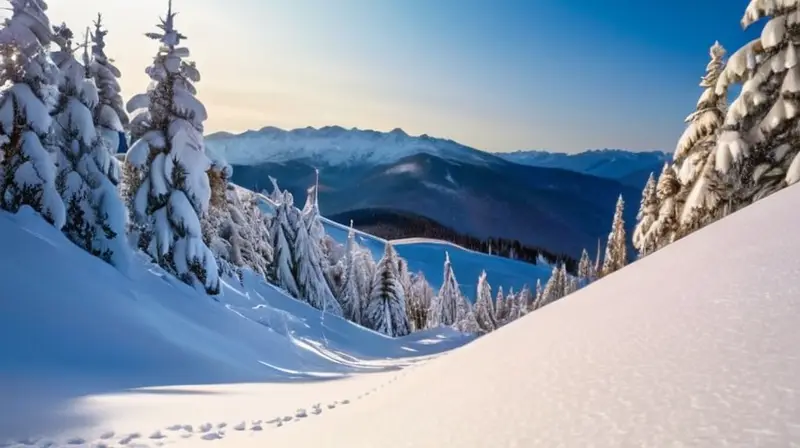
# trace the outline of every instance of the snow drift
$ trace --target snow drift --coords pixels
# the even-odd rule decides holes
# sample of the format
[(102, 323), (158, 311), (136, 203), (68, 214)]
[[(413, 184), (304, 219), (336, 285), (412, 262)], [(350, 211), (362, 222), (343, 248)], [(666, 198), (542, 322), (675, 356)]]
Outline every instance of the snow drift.
[(313, 446), (323, 440), (326, 446), (371, 447), (379, 440), (383, 447), (592, 446), (787, 446), (800, 439), (797, 412), (800, 407), (800, 360), (796, 328), (800, 318), (799, 267), (795, 260), (800, 241), (796, 235), (800, 188), (790, 188), (761, 201), (563, 299), (449, 354), (415, 369), (383, 391), (348, 408), (277, 431), (269, 446)]
[[(335, 383), (355, 373), (388, 371), (467, 342), (472, 339), (448, 330), (422, 332), (394, 340), (314, 309), (291, 298), (252, 275), (245, 275), (244, 285), (225, 277), (218, 301), (196, 291), (141, 258), (135, 260), (128, 277), (70, 243), (62, 234), (26, 207), (16, 216), (0, 211), (0, 292), (0, 412), (0, 443), (37, 441), (68, 445), (70, 435), (86, 441), (160, 417), (183, 420), (185, 412), (202, 407), (212, 413), (230, 415), (231, 402), (208, 400), (174, 408), (189, 397), (251, 395), (244, 383), (261, 383), (258, 412), (268, 413), (279, 404), (293, 412), (306, 396), (291, 389), (276, 389), (276, 384)], [(252, 403), (239, 409), (239, 413), (254, 414)], [(315, 400), (326, 395), (314, 388)], [(116, 397), (111, 404), (105, 404), (104, 397)], [(105, 443), (123, 443), (110, 437)], [(271, 397), (280, 392), (289, 396)]]

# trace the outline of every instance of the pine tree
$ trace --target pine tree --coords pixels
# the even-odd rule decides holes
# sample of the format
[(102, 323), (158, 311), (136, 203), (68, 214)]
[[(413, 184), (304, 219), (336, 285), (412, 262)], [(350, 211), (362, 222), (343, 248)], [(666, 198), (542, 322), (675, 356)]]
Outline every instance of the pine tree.
[(274, 260), (270, 270), (269, 277), (272, 282), (295, 298), (301, 298), (301, 294), (295, 278), (295, 268), (294, 255), (292, 249), (295, 240), (294, 227), (289, 222), (293, 200), (289, 193), (285, 191), (280, 202), (275, 208), (275, 213), (269, 233), (271, 237), (273, 258)]
[(495, 300), (495, 321), (498, 327), (498, 328), (504, 324), (503, 320), (506, 313), (506, 308), (505, 297), (502, 286), (498, 287), (498, 291)]
[(97, 90), (85, 67), (76, 60), (72, 31), (64, 25), (54, 27), (54, 39), (60, 49), (52, 54), (52, 59), (60, 69), (59, 88), (60, 97), (54, 112), (54, 137), (59, 147), (57, 186), (66, 205), (67, 214), (65, 224), (62, 229), (69, 239), (90, 253), (124, 270), (128, 267), (130, 254), (125, 236), (126, 210), (117, 192), (119, 177), (118, 163), (97, 130), (97, 125), (93, 120), (93, 111), (98, 105)]
[(491, 332), (498, 328), (495, 313), (494, 305), (492, 300), (491, 287), (487, 279), (486, 271), (482, 271), (479, 277), (477, 285), (476, 300), (474, 308), (474, 312), (479, 328), (485, 333)]
[(367, 301), (364, 316), (364, 321), (368, 327), (386, 335), (394, 337), (404, 336), (410, 333), (410, 327), (406, 311), (406, 305), (402, 287), (397, 277), (396, 267), (397, 263), (395, 250), (391, 244), (386, 244), (383, 258), (379, 261), (373, 281), (372, 291)]
[(194, 64), (183, 59), (189, 56), (189, 49), (179, 46), (184, 36), (174, 28), (174, 17), (170, 1), (167, 15), (158, 26), (163, 32), (147, 33), (148, 37), (161, 43), (152, 65), (146, 70), (152, 81), (147, 93), (135, 95), (128, 103), (127, 108), (132, 111), (131, 132), (135, 142), (127, 152), (126, 160), (138, 169), (142, 178), (134, 198), (134, 219), (146, 229), (148, 244), (147, 251), (156, 262), (188, 284), (202, 285), (209, 294), (217, 294), (219, 290), (218, 268), (214, 255), (203, 241), (200, 217), (207, 212), (210, 193), (209, 180), (206, 172), (212, 163), (205, 154), (203, 144), (203, 123), (207, 117), (206, 109), (195, 97), (196, 91), (192, 83), (199, 81), (200, 76)]
[(44, 0), (9, 0), (11, 4), (11, 17), (5, 19), (0, 32), (0, 82), (3, 86), (0, 90), (0, 208), (14, 212), (26, 204), (38, 212), (49, 222), (60, 229), (64, 226), (66, 215), (65, 207), (56, 188), (56, 169), (54, 161), (53, 132), (50, 114), (58, 99), (58, 70), (46, 50), (53, 38), (46, 12), (47, 6)]
[(796, 113), (800, 91), (800, 71), (796, 43), (800, 34), (796, 22), (796, 16), (800, 6), (797, 1), (777, 1), (750, 0), (741, 23), (745, 29), (762, 19), (767, 19), (760, 38), (751, 42), (732, 55), (717, 84), (716, 94), (724, 96), (726, 88), (733, 82), (744, 82), (740, 93), (728, 110), (717, 144), (715, 167), (722, 173), (733, 177), (736, 190), (733, 208), (739, 208), (800, 180), (800, 146), (796, 142), (796, 130), (800, 116)]
[(294, 235), (292, 250), (294, 269), (293, 273), (301, 298), (313, 307), (338, 316), (342, 316), (342, 309), (332, 292), (323, 272), (321, 252), (318, 243), (308, 233), (307, 225), (300, 211), (293, 207), (289, 210), (288, 223), (293, 227)]
[(345, 268), (344, 281), (339, 299), (343, 312), (343, 316), (347, 319), (358, 324), (362, 324), (363, 297), (359, 287), (359, 277), (362, 273), (363, 268), (360, 263), (361, 259), (357, 257), (355, 237), (353, 226), (351, 222), (346, 245), (344, 262)]
[(478, 334), (482, 333), (472, 306), (462, 294), (459, 298), (455, 328), (459, 331), (468, 334)]
[(540, 279), (537, 279), (535, 297), (531, 306), (531, 311), (535, 310), (540, 306), (543, 296), (543, 289), (542, 284)]
[(637, 223), (633, 235), (633, 245), (639, 252), (639, 257), (643, 257), (653, 252), (653, 241), (646, 238), (650, 229), (657, 219), (658, 215), (659, 205), (656, 189), (656, 183), (653, 173), (651, 173), (643, 190), (639, 211), (637, 215)]
[[(624, 200), (620, 194), (617, 202), (611, 230), (606, 248), (606, 252), (602, 270), (604, 276), (614, 272), (624, 267), (627, 262), (627, 251), (625, 230), (623, 217), (624, 207)], [(560, 291), (563, 296), (563, 284)]]
[(457, 321), (457, 317), (459, 303), (461, 296), (459, 286), (454, 274), (448, 253), (446, 252), (443, 274), (443, 282), (438, 294), (438, 298), (435, 302), (435, 306), (430, 315), (431, 323), (428, 327), (449, 326), (454, 325)]
[(560, 269), (556, 266), (554, 266), (550, 276), (543, 289), (541, 294), (534, 303), (534, 309), (538, 309), (551, 303), (560, 298), (559, 291), (560, 287), (559, 283), (560, 275)]
[[(583, 249), (581, 257), (579, 262), (578, 269), (578, 278), (582, 285), (586, 285), (591, 281), (592, 273), (592, 265), (587, 250)], [(540, 288), (540, 284), (537, 279), (537, 296), (538, 294), (538, 288)]]
[(680, 188), (680, 184), (677, 179), (674, 169), (666, 162), (659, 177), (656, 191), (659, 204), (659, 209), (658, 216), (645, 237), (646, 243), (655, 250), (660, 249), (667, 245), (672, 243), (676, 238), (678, 230), (678, 212), (680, 207), (677, 197)]
[(679, 217), (680, 224), (677, 234), (684, 235), (705, 225), (717, 218), (730, 192), (726, 191), (728, 187), (722, 176), (714, 169), (716, 157), (715, 148), (718, 134), (722, 126), (727, 107), (726, 99), (716, 93), (716, 86), (724, 67), (725, 49), (717, 42), (710, 49), (711, 60), (707, 66), (705, 75), (702, 79), (700, 85), (704, 90), (697, 104), (696, 110), (685, 119), (688, 125), (676, 148), (673, 160), (681, 187), (678, 201), (683, 205)]
[(427, 328), (428, 320), (428, 315), (435, 295), (433, 290), (421, 271), (412, 277), (410, 293), (407, 298), (406, 305), (408, 317), (412, 331), (418, 331)]
[(118, 152), (120, 147), (126, 146), (120, 144), (129, 123), (129, 119), (123, 106), (123, 101), (120, 94), (121, 90), (118, 80), (121, 76), (119, 69), (113, 64), (113, 60), (109, 59), (105, 52), (105, 37), (109, 32), (103, 29), (102, 16), (98, 13), (97, 19), (94, 23), (94, 31), (91, 35), (92, 42), (91, 51), (91, 58), (87, 65), (90, 75), (94, 80), (98, 90), (99, 102), (98, 106), (94, 111), (94, 118), (99, 134), (107, 143), (112, 153)]
[(518, 317), (519, 313), (519, 307), (518, 294), (514, 292), (514, 288), (510, 288), (508, 293), (505, 299), (505, 312), (503, 316), (501, 316), (502, 322), (508, 323), (514, 320)]

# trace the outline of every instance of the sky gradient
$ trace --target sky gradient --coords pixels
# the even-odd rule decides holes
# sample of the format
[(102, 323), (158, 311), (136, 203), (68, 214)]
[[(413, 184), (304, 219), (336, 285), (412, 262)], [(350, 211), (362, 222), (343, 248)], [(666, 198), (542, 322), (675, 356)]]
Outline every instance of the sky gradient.
[[(454, 140), (484, 150), (544, 149), (567, 152), (596, 148), (657, 149), (672, 150), (682, 131), (684, 117), (692, 111), (701, 90), (697, 85), (708, 61), (708, 48), (718, 39), (731, 53), (757, 34), (757, 30), (742, 31), (739, 22), (748, 0), (673, 0), (666, 2), (623, 0), (174, 0), (177, 28), (189, 37), (186, 43), (204, 79), (196, 86), (209, 111), (208, 132), (223, 130), (238, 132), (270, 125), (285, 128), (332, 125), (387, 130), (399, 127), (414, 135), (425, 133)], [(142, 34), (153, 30), (166, 8), (166, 0), (49, 0), (51, 22), (65, 21), (80, 36), (99, 10), (109, 30), (107, 52), (124, 74), (121, 82), (125, 99), (145, 89), (149, 81), (143, 71), (158, 47)]]

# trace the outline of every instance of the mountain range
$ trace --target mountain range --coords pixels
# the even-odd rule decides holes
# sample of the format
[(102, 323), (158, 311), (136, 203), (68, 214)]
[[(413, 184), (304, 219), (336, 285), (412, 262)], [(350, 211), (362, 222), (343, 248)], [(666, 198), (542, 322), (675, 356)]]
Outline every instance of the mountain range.
[(671, 154), (661, 151), (649, 151), (635, 152), (617, 149), (598, 149), (572, 154), (558, 153), (537, 150), (494, 153), (499, 157), (515, 163), (548, 168), (560, 168), (605, 178), (617, 180), (624, 184), (634, 187), (640, 188), (645, 184), (650, 173), (658, 174), (666, 161), (671, 160)]
[[(488, 153), (453, 141), (427, 136), (411, 136), (399, 129), (383, 132), (329, 126), (317, 129), (309, 127), (287, 131), (272, 127), (240, 134), (218, 133), (206, 136), (206, 148), (213, 156), (223, 158), (234, 167), (233, 183), (256, 190), (270, 189), (270, 175), (302, 202), (309, 186), (315, 182), (315, 168), (320, 172), (319, 202), (324, 214), (332, 216), (364, 209), (379, 208), (419, 214), (465, 234), (481, 238), (496, 237), (514, 239), (555, 252), (578, 256), (584, 247), (594, 253), (598, 240), (607, 237), (616, 200), (621, 194), (628, 204), (625, 216), (629, 228), (634, 224), (641, 188), (611, 177), (610, 172), (626, 177), (659, 159), (647, 153), (640, 158), (629, 152), (605, 170), (606, 176), (589, 172), (591, 164), (581, 157), (543, 157), (539, 152), (520, 163), (511, 155)], [(551, 166), (563, 159), (560, 166)]]

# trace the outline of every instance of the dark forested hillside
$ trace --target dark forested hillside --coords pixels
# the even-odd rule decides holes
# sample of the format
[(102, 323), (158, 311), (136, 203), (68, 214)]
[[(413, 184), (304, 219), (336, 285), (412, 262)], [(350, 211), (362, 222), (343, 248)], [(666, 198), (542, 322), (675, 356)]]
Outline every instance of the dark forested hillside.
[(503, 257), (515, 259), (535, 264), (540, 256), (550, 264), (565, 262), (569, 271), (574, 273), (577, 266), (577, 261), (568, 255), (556, 254), (541, 248), (525, 245), (516, 240), (500, 238), (491, 238), (481, 239), (460, 233), (429, 218), (403, 211), (387, 209), (374, 208), (354, 210), (330, 216), (329, 219), (348, 226), (352, 220), (355, 229), (389, 240), (409, 238), (427, 238), (443, 240), (454, 243), (471, 250)]

